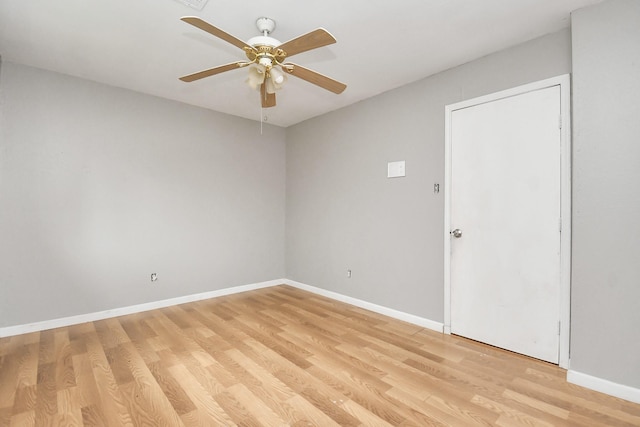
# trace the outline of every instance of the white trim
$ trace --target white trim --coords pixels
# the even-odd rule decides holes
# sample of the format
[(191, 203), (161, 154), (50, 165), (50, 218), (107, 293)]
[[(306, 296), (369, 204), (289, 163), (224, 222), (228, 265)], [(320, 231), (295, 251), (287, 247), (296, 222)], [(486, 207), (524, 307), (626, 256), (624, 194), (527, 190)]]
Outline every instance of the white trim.
[(575, 371), (571, 370), (567, 370), (567, 382), (571, 383), (616, 397), (635, 403), (640, 403), (640, 389), (624, 385)]
[(451, 334), (451, 256), (450, 235), (451, 195), (450, 191), (451, 183), (451, 118), (453, 111), (554, 86), (560, 86), (562, 123), (561, 138), (561, 223), (562, 230), (560, 247), (561, 251), (560, 258), (560, 319), (561, 327), (559, 341), (559, 367), (569, 369), (570, 339), (570, 289), (571, 267), (571, 121), (570, 98), (570, 75), (566, 74), (464, 101), (445, 106), (445, 136), (444, 237), (444, 333)]
[(78, 315), (21, 325), (0, 328), (0, 338), (67, 326), (100, 320), (172, 306), (197, 301), (268, 287), (284, 284), (284, 280), (273, 280), (252, 284), (244, 285), (212, 291), (184, 296), (158, 301), (140, 304), (119, 308), (97, 312)]
[(305, 290), (322, 296), (346, 303), (394, 318), (400, 320), (430, 329), (442, 333), (443, 331), (443, 324), (435, 321), (379, 305), (355, 298), (302, 283), (291, 280), (285, 279), (283, 283), (299, 289)]
[(452, 178), (451, 172), (452, 168), (452, 163), (451, 126), (453, 107), (448, 105), (445, 108), (445, 164), (444, 187), (444, 271), (444, 320), (443, 331), (447, 334), (451, 334), (451, 232), (451, 192), (450, 190)]
[(570, 323), (571, 289), (572, 201), (572, 140), (571, 131), (572, 127), (571, 116), (571, 85), (570, 74), (558, 77), (561, 93), (561, 117), (562, 122), (561, 137), (561, 226), (560, 261), (561, 265), (560, 278), (560, 316), (561, 328), (559, 342), (559, 366), (566, 369), (570, 368)]
[(278, 279), (258, 283), (239, 286), (152, 302), (119, 308), (38, 322), (28, 324), (5, 327), (0, 328), (0, 338), (12, 336), (95, 321), (167, 307), (197, 301), (264, 288), (285, 284), (320, 295), (366, 309), (439, 332), (443, 332), (443, 324), (424, 318), (333, 292), (287, 279)]

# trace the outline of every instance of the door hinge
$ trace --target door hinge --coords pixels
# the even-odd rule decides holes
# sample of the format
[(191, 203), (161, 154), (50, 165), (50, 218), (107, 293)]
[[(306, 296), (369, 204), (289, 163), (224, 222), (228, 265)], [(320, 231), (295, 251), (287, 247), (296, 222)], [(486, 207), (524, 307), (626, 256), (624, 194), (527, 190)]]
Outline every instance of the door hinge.
[(559, 232), (562, 232), (562, 220), (560, 217), (559, 221), (558, 226), (559, 224)]
[(558, 120), (559, 118), (558, 126), (559, 124), (559, 129), (562, 129), (562, 115), (559, 115), (559, 116)]
[(561, 323), (562, 322), (558, 321), (558, 335), (561, 335)]

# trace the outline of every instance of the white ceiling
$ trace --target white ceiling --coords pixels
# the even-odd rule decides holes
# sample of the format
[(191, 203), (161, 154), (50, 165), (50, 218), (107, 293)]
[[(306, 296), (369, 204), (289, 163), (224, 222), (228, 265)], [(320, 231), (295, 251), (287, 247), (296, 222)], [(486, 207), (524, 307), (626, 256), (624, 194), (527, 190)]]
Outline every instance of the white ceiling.
[(336, 95), (294, 77), (289, 78), (284, 88), (277, 93), (277, 106), (263, 111), (269, 123), (285, 127), (345, 106), (499, 50), (570, 26), (570, 12), (601, 0), (297, 0), (209, 0), (202, 12), (190, 8), (176, 0), (1, 0), (0, 5), (0, 53), (2, 59), (84, 78), (255, 120), (261, 117), (259, 94), (245, 85), (247, 69), (239, 69), (191, 83), (182, 83), (177, 77), (245, 58), (240, 49), (179, 20), (183, 16), (198, 16), (244, 41), (258, 34), (254, 21), (263, 15), (274, 19), (277, 26), (272, 36), (283, 42), (319, 27), (325, 28), (335, 36), (339, 43), (296, 55), (291, 61), (348, 84), (344, 93)]

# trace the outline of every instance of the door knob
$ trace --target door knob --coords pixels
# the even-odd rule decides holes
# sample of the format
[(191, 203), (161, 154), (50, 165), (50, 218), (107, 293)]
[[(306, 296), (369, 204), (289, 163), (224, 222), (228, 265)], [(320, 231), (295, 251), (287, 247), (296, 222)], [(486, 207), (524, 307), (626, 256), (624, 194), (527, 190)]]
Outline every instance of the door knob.
[(455, 229), (450, 233), (456, 238), (460, 238), (462, 235), (462, 231), (459, 229)]

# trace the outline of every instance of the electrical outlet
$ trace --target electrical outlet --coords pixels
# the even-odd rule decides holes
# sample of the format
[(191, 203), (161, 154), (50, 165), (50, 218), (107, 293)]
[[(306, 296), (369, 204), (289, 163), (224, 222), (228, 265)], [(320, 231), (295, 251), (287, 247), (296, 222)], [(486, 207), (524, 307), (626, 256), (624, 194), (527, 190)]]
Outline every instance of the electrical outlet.
[(152, 273), (151, 276), (151, 281), (153, 282), (157, 281), (157, 275), (156, 273)]
[(352, 272), (349, 268), (347, 271), (347, 278), (351, 278), (352, 276)]

